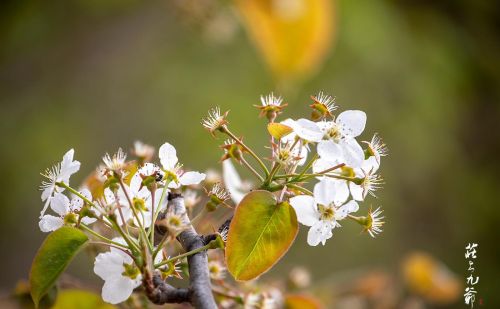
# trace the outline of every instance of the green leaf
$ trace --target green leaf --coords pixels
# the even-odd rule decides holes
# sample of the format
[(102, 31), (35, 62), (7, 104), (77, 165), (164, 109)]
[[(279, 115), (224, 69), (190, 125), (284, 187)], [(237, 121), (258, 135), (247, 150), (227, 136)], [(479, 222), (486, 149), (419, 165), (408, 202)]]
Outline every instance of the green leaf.
[(278, 204), (274, 195), (268, 191), (256, 190), (246, 195), (237, 207), (230, 226), (226, 246), (226, 261), (229, 271), (236, 280), (244, 281), (256, 278), (271, 268), (286, 252), (294, 241), (298, 231), (298, 225), (296, 215), (292, 207), (286, 202)]
[(102, 300), (100, 295), (88, 291), (73, 289), (69, 289), (60, 292), (55, 304), (51, 309), (65, 309), (69, 308), (76, 309), (112, 309), (117, 307), (106, 303)]
[(39, 249), (34, 259), (30, 273), (30, 286), (32, 299), (37, 307), (40, 300), (54, 284), (60, 275), (65, 269), (74, 256), (82, 246), (87, 242), (88, 238), (83, 232), (75, 228), (65, 226), (49, 234)]

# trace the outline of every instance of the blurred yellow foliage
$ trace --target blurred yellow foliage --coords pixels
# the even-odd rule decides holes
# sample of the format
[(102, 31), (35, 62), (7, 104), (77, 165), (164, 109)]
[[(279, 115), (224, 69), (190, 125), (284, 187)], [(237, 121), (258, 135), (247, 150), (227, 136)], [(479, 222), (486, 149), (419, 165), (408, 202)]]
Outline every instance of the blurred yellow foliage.
[(420, 295), (429, 301), (441, 304), (447, 304), (456, 300), (461, 293), (462, 285), (459, 280), (446, 266), (429, 255), (421, 252), (415, 252), (404, 258), (402, 265), (403, 276), (410, 290), (416, 294)]
[(236, 7), (242, 18), (243, 23), (252, 39), (276, 77), (280, 80), (293, 80), (302, 79), (314, 72), (323, 61), (330, 47), (334, 32), (334, 14), (333, 9), (334, 3), (330, 0), (236, 0)]

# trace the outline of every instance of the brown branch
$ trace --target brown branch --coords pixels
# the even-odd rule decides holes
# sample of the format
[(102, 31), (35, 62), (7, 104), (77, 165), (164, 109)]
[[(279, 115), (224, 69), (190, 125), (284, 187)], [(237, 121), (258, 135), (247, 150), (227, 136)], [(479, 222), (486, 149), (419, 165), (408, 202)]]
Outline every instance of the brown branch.
[[(208, 266), (208, 259), (206, 251), (202, 251), (187, 257), (190, 284), (188, 289), (177, 289), (168, 285), (159, 278), (153, 277), (153, 294), (148, 295), (149, 299), (156, 304), (180, 302), (176, 300), (181, 300), (189, 302), (196, 308), (205, 309), (213, 309), (217, 308), (211, 288)], [(179, 215), (188, 228), (179, 234), (177, 238), (185, 251), (191, 251), (202, 247), (206, 245), (204, 236), (199, 235), (191, 224), (187, 214), (182, 195), (169, 192), (167, 209)], [(157, 226), (156, 232), (163, 234), (166, 232)], [(165, 212), (160, 214), (158, 220), (162, 220), (166, 216)]]

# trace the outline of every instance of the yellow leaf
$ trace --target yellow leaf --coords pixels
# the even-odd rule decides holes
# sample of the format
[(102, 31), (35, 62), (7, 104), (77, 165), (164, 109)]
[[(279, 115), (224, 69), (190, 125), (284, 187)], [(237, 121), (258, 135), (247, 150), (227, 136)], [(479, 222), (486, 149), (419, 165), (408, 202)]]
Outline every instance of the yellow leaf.
[(284, 125), (280, 123), (269, 123), (267, 127), (268, 131), (270, 135), (277, 139), (280, 139), (285, 136), (292, 132), (293, 130), (291, 127)]
[(334, 17), (332, 0), (236, 0), (236, 6), (249, 35), (267, 63), (275, 75), (280, 79), (290, 79), (303, 78), (315, 71), (323, 61), (330, 47), (334, 32), (333, 25)]

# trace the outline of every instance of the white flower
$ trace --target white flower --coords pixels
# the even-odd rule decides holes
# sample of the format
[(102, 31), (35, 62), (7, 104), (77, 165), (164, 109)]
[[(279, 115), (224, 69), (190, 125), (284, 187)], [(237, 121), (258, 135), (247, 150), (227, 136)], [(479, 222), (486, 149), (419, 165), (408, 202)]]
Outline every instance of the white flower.
[(364, 154), (363, 150), (355, 138), (363, 132), (366, 124), (366, 115), (364, 112), (356, 110), (349, 110), (340, 113), (335, 121), (323, 121), (318, 123), (318, 125), (322, 131), (326, 140), (319, 142), (317, 150), (320, 157), (333, 161), (338, 161), (352, 167), (360, 167), (364, 159)]
[(203, 173), (192, 171), (183, 173), (180, 169), (181, 166), (178, 163), (178, 159), (176, 153), (176, 149), (172, 145), (168, 143), (164, 143), (159, 150), (159, 155), (160, 161), (163, 167), (166, 172), (174, 177), (174, 181), (169, 184), (169, 188), (178, 188), (182, 185), (185, 186), (198, 184), (205, 179), (206, 175)]
[(249, 191), (250, 187), (248, 183), (244, 183), (241, 179), (234, 166), (229, 159), (223, 161), (223, 178), (224, 184), (226, 188), (229, 192), (230, 196), (235, 204), (238, 204)]
[(63, 157), (63, 160), (59, 163), (48, 169), (41, 175), (48, 179), (43, 181), (40, 187), (42, 191), (41, 197), (42, 201), (46, 201), (45, 205), (40, 214), (40, 218), (42, 218), (49, 205), (51, 200), (54, 193), (60, 192), (64, 191), (64, 188), (61, 188), (56, 185), (57, 182), (62, 182), (69, 185), (70, 176), (78, 171), (80, 167), (80, 162), (73, 159), (74, 153), (74, 149), (70, 149)]
[(102, 159), (107, 169), (111, 171), (115, 171), (118, 172), (124, 168), (127, 155), (126, 154), (120, 147), (117, 152), (111, 157), (107, 152), (105, 155)]
[[(118, 304), (128, 299), (132, 293), (134, 289), (140, 285), (142, 280), (142, 276), (139, 270), (135, 265), (132, 258), (124, 252), (118, 249), (111, 247), (109, 252), (101, 253), (96, 257), (94, 267), (94, 272), (105, 281), (102, 290), (102, 297), (104, 301), (113, 304)], [(115, 238), (113, 241), (125, 244), (122, 238)]]
[[(54, 231), (58, 229), (64, 225), (67, 216), (73, 214), (75, 218), (68, 218), (71, 222), (71, 219), (76, 222), (78, 219), (78, 213), (84, 205), (84, 201), (80, 197), (76, 196), (70, 201), (67, 196), (61, 193), (55, 193), (50, 204), (50, 208), (60, 216), (45, 215), (41, 218), (39, 222), (39, 226), (42, 232), (47, 232)], [(80, 193), (89, 200), (93, 200), (90, 191), (84, 188)], [(97, 220), (94, 218), (85, 217), (81, 219), (81, 223), (87, 224), (91, 224)]]
[[(136, 203), (139, 202), (144, 205), (145, 209), (136, 209), (142, 212), (143, 216), (139, 216), (141, 222), (144, 226), (148, 226), (151, 224), (152, 216), (152, 201), (153, 203), (152, 195), (150, 191), (147, 187), (142, 185), (143, 176), (148, 176), (157, 175), (157, 172), (160, 171), (159, 167), (151, 163), (146, 163), (143, 167), (138, 170), (131, 178), (130, 187), (131, 194), (130, 198)], [(154, 211), (157, 212), (163, 189), (164, 188), (160, 188), (154, 191), (154, 198), (155, 204)], [(166, 205), (167, 202), (165, 198), (160, 208), (163, 209)], [(142, 218), (144, 217), (144, 221)]]
[(367, 221), (365, 229), (370, 235), (371, 237), (375, 238), (375, 236), (382, 232), (382, 231), (381, 227), (386, 223), (383, 221), (384, 217), (385, 216), (381, 216), (383, 210), (381, 210), (379, 206), (375, 211), (370, 210), (368, 214)]
[(335, 204), (336, 196), (335, 188), (330, 187), (332, 183), (324, 179), (314, 186), (314, 197), (303, 195), (297, 196), (290, 199), (290, 203), (296, 212), (298, 221), (303, 224), (310, 227), (307, 239), (308, 244), (312, 246), (317, 246), (320, 242), (324, 245), (327, 239), (332, 238), (332, 229), (341, 225), (338, 222), (346, 217), (349, 213), (356, 212), (359, 208), (357, 202), (352, 200), (343, 205)]

